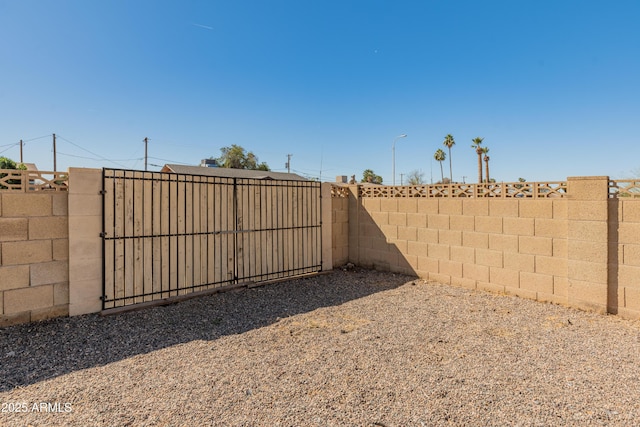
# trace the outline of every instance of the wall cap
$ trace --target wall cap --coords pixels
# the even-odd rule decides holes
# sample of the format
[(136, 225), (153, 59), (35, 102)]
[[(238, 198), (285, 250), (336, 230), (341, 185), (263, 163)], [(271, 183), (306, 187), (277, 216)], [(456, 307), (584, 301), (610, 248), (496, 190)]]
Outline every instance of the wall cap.
[(609, 177), (607, 176), (577, 176), (573, 177), (568, 177), (567, 180), (609, 180)]

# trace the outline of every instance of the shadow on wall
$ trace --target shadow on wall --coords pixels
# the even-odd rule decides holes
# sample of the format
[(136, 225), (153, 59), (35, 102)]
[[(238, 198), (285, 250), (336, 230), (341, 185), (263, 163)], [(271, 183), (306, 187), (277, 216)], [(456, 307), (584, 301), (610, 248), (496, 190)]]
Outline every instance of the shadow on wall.
[(214, 340), (227, 335), (239, 334), (276, 323), (280, 319), (324, 307), (335, 306), (379, 292), (393, 289), (406, 283), (412, 277), (356, 269), (352, 271), (335, 270), (327, 274), (293, 280), (249, 289), (245, 288), (196, 298), (165, 306), (161, 306), (105, 317), (95, 314), (20, 325), (0, 329), (0, 393), (84, 369), (96, 367), (194, 340)]
[(607, 263), (608, 261), (607, 278), (608, 283), (607, 290), (607, 311), (612, 314), (618, 314), (620, 301), (619, 296), (619, 285), (618, 281), (619, 267), (619, 249), (620, 245), (619, 240), (619, 219), (620, 203), (617, 198), (608, 200), (608, 248)]
[[(407, 238), (417, 240), (418, 229), (415, 229), (416, 236), (398, 236), (398, 226), (390, 216), (397, 215), (395, 212), (370, 212), (358, 205), (357, 210), (357, 226), (358, 234), (350, 237), (349, 247), (351, 251), (349, 256), (357, 265), (381, 271), (387, 271), (414, 276), (418, 276), (416, 269), (417, 265), (411, 265), (406, 256), (408, 243)], [(388, 225), (379, 226), (372, 215), (379, 215), (384, 216), (381, 221), (378, 217), (377, 221)], [(354, 198), (352, 203), (358, 203)], [(384, 231), (381, 227), (385, 227)]]

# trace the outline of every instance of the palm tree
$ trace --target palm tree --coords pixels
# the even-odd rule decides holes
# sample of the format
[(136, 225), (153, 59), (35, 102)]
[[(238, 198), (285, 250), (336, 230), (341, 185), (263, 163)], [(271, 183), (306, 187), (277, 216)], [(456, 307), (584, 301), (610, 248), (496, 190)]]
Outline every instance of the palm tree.
[(446, 154), (443, 150), (439, 149), (435, 152), (434, 157), (434, 159), (440, 162), (441, 176), (441, 182), (444, 183), (444, 180), (442, 163), (446, 158)]
[(472, 140), (473, 144), (471, 147), (475, 149), (476, 153), (478, 156), (478, 183), (482, 183), (483, 182), (482, 177), (482, 158), (483, 150), (481, 146), (481, 144), (483, 140), (483, 138), (479, 137), (477, 137)]
[(451, 147), (456, 144), (455, 143), (454, 138), (451, 134), (447, 134), (443, 142), (443, 143), (448, 149), (450, 168), (450, 182), (454, 182), (452, 180), (452, 168)]
[(482, 151), (484, 153), (485, 171), (486, 179), (485, 177), (486, 183), (490, 183), (489, 172), (489, 163), (490, 157), (486, 154), (490, 151), (488, 147), (484, 147), (483, 146)]

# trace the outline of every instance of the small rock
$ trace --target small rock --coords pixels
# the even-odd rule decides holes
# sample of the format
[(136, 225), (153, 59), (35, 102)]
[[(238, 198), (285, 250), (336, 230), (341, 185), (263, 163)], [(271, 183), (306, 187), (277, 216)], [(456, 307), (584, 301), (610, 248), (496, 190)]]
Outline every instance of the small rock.
[(14, 357), (15, 355), (15, 351), (11, 351), (7, 353), (6, 352), (6, 357)]
[(346, 263), (342, 268), (343, 271), (350, 271), (354, 269), (355, 269), (355, 265), (352, 263)]

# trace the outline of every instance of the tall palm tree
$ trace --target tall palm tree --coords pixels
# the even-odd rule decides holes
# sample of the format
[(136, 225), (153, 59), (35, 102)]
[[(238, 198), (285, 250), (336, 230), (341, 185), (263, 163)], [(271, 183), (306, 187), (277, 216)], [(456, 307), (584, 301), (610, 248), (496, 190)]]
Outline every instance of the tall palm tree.
[(450, 168), (450, 182), (454, 182), (452, 180), (452, 168), (451, 147), (456, 144), (455, 143), (454, 138), (451, 134), (447, 134), (443, 142), (443, 143), (448, 149)]
[(471, 147), (475, 149), (476, 153), (478, 156), (478, 183), (482, 183), (483, 182), (482, 177), (482, 158), (483, 150), (481, 146), (483, 139), (484, 138), (478, 137), (477, 137), (472, 140), (473, 144)]
[(439, 149), (435, 152), (434, 157), (434, 159), (438, 161), (440, 163), (441, 175), (441, 182), (444, 183), (444, 179), (442, 163), (446, 158), (446, 154), (443, 150)]
[(482, 150), (484, 154), (485, 169), (485, 173), (486, 179), (485, 177), (485, 182), (488, 183), (490, 182), (489, 171), (489, 163), (490, 157), (486, 154), (490, 151), (488, 147), (483, 147)]

